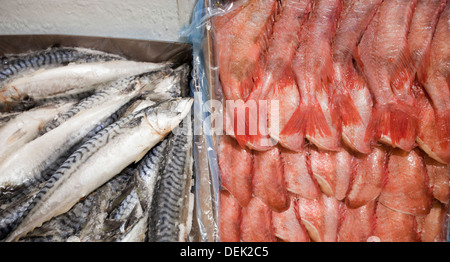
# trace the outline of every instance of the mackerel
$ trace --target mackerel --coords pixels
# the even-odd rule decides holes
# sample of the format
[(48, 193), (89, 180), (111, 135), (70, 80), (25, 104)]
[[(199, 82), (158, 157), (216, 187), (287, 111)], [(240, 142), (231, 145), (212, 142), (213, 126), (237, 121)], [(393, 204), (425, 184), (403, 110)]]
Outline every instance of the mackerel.
[(70, 64), (66, 66), (37, 71), (31, 74), (13, 80), (0, 88), (0, 103), (9, 104), (13, 104), (25, 98), (36, 100), (52, 97), (64, 96), (86, 92), (95, 88), (102, 83), (112, 81), (121, 78), (159, 70), (166, 68), (171, 65), (168, 63), (160, 63), (142, 62), (123, 60), (116, 60), (112, 61), (79, 64)]
[(28, 142), (34, 139), (38, 134), (40, 130), (47, 122), (52, 120), (56, 115), (67, 110), (76, 103), (72, 101), (67, 103), (55, 103), (44, 106), (38, 107), (22, 113), (18, 115), (0, 128), (0, 161)]
[[(57, 127), (72, 117), (78, 114), (83, 111), (91, 108), (101, 102), (107, 101), (108, 97), (103, 96), (101, 90), (108, 90), (112, 87), (114, 90), (115, 86), (127, 86), (132, 82), (138, 84), (143, 87), (139, 92), (146, 92), (153, 93), (156, 88), (161, 85), (165, 76), (169, 74), (168, 70), (159, 70), (159, 71), (147, 73), (129, 77), (121, 78), (111, 85), (111, 83), (106, 83), (97, 89), (101, 91), (92, 95), (87, 98), (82, 100), (69, 110), (65, 112), (60, 113), (54, 120), (46, 124), (42, 129), (40, 135), (44, 134)], [(164, 91), (168, 89), (165, 85), (161, 89)]]
[[(94, 232), (98, 231), (102, 231), (103, 222), (113, 201), (123, 194), (122, 191), (126, 189), (132, 180), (133, 168), (127, 168), (118, 175), (97, 189), (75, 205), (72, 209), (65, 213), (55, 217), (45, 223), (41, 226), (30, 232), (18, 241), (33, 242), (47, 242), (80, 241), (96, 241), (102, 239), (93, 237)], [(88, 233), (89, 237), (84, 235)]]
[(88, 97), (85, 101), (79, 103), (76, 107), (85, 109), (80, 111), (55, 128), (38, 137), (15, 151), (15, 153), (8, 156), (0, 163), (0, 192), (10, 187), (14, 188), (26, 182), (29, 183), (37, 179), (41, 176), (43, 171), (84, 137), (100, 122), (106, 119), (117, 110), (139, 94), (143, 87), (139, 82), (139, 78), (132, 77), (119, 80), (97, 92), (92, 96)]
[(35, 52), (30, 52), (14, 55), (5, 56), (1, 58), (0, 73), (0, 81), (8, 80), (12, 77), (45, 67), (46, 68), (61, 66), (66, 65), (69, 63), (85, 63), (99, 61), (119, 60), (123, 60), (124, 58), (118, 55), (108, 53), (87, 48), (73, 47), (53, 47)]
[[(173, 135), (168, 142), (167, 148), (166, 159), (163, 165), (159, 170), (157, 185), (154, 190), (149, 219), (148, 240), (151, 242), (182, 242), (187, 241), (191, 229), (192, 209), (193, 205), (191, 187), (193, 186), (192, 175), (192, 140), (191, 121), (185, 121), (173, 131)], [(189, 120), (190, 116), (185, 119)]]
[(85, 143), (69, 157), (54, 174), (33, 200), (18, 227), (7, 237), (5, 241), (14, 241), (53, 217), (66, 212), (81, 199), (99, 187), (133, 162), (137, 162), (155, 145), (160, 141), (182, 121), (190, 111), (193, 102), (192, 98), (177, 98), (160, 103), (132, 114), (108, 126)]

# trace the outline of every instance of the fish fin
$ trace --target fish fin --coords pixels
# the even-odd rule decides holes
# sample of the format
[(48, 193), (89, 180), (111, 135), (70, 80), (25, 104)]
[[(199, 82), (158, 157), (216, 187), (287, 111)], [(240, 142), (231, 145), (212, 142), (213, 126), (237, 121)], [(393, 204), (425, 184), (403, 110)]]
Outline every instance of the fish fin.
[(281, 132), (282, 135), (291, 135), (296, 134), (303, 133), (308, 140), (313, 143), (320, 148), (331, 150), (337, 150), (337, 146), (334, 142), (333, 133), (330, 126), (328, 124), (322, 109), (318, 103), (312, 103), (314, 104), (304, 105), (300, 104), (300, 105), (289, 120), (288, 122)]
[(414, 112), (414, 108), (399, 101), (398, 101), (385, 105), (381, 105), (375, 106), (369, 125), (367, 129), (365, 139), (375, 142), (375, 140), (380, 141), (393, 147), (402, 149), (406, 151), (412, 150), (416, 145), (415, 141), (417, 125), (417, 118)]

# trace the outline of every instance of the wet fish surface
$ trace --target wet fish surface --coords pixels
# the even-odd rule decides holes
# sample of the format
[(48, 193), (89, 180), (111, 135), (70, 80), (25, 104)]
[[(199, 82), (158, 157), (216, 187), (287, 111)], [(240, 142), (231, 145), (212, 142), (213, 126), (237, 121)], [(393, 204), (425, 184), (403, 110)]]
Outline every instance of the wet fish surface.
[[(105, 128), (85, 143), (66, 160), (36, 196), (28, 208), (26, 215), (18, 226), (5, 241), (15, 240), (55, 216), (66, 212), (82, 198), (86, 196), (100, 185), (104, 183), (131, 163), (138, 161), (157, 143), (183, 119), (190, 110), (192, 99), (172, 99), (139, 111), (120, 120)], [(109, 159), (115, 154), (120, 155), (120, 161), (111, 163)]]

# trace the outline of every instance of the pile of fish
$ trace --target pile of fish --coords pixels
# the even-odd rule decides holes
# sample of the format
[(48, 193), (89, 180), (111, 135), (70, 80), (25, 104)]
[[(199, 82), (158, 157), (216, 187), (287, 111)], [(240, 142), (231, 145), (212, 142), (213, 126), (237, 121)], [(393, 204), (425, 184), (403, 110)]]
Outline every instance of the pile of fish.
[(2, 57), (0, 74), (0, 241), (187, 241), (191, 230), (193, 202), (192, 147), (191, 108), (193, 100), (188, 95), (189, 65), (169, 62), (141, 62), (129, 60), (122, 56), (84, 48), (54, 47), (45, 50)]
[(217, 148), (221, 180), (220, 203), (220, 241), (339, 241), (343, 242), (390, 241), (447, 241), (450, 190), (450, 4), (447, 0), (237, 0), (226, 2), (212, 19), (220, 85), (226, 105), (223, 111), (225, 135), (220, 136)]

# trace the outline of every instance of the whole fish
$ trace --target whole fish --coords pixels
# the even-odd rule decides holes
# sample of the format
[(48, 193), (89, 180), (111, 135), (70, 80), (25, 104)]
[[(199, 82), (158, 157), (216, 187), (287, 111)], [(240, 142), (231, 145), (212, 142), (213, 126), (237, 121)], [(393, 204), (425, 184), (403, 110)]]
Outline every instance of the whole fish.
[(147, 235), (150, 242), (183, 242), (187, 241), (192, 225), (193, 199), (191, 188), (193, 186), (192, 175), (193, 162), (192, 157), (192, 129), (189, 115), (185, 121), (175, 128), (168, 142), (166, 157), (163, 167), (159, 171), (159, 180), (154, 191), (149, 217), (148, 231)]
[(115, 201), (123, 195), (126, 188), (130, 186), (132, 182), (134, 168), (128, 167), (122, 171), (122, 172), (90, 194), (84, 199), (77, 203), (72, 209), (65, 213), (55, 217), (45, 223), (41, 226), (28, 233), (27, 235), (19, 239), (19, 241), (30, 242), (54, 242), (75, 241), (79, 242), (88, 241), (100, 241), (105, 236), (102, 234), (95, 235), (99, 232), (105, 232), (103, 225), (105, 218), (111, 210)]
[[(237, 2), (236, 12), (232, 12), (216, 20), (218, 24), (216, 31), (217, 54), (219, 63), (219, 76), (223, 92), (226, 100), (244, 102), (247, 98), (252, 88), (253, 83), (252, 79), (258, 64), (261, 57), (261, 53), (267, 48), (274, 21), (278, 7), (278, 1), (270, 0), (265, 1), (253, 0), (245, 1), (241, 0)], [(248, 132), (235, 129), (234, 134), (240, 144), (245, 145)], [(236, 117), (243, 117), (244, 107), (238, 106), (239, 111), (235, 114), (231, 107), (226, 107), (225, 111), (236, 119)], [(241, 124), (245, 125), (246, 120), (244, 116)]]
[[(60, 114), (42, 128), (41, 135), (46, 133), (57, 127), (72, 117), (85, 110), (90, 109), (98, 105), (107, 101), (109, 95), (110, 89), (116, 89), (115, 85), (124, 87), (131, 84), (131, 83), (140, 85), (142, 88), (139, 93), (147, 92), (155, 96), (160, 95), (171, 90), (170, 86), (172, 83), (166, 80), (168, 79), (172, 80), (173, 77), (164, 78), (169, 74), (170, 70), (160, 70), (155, 72), (145, 73), (140, 75), (122, 78), (112, 84), (110, 83), (103, 84), (98, 87), (99, 92), (97, 92), (76, 104), (69, 110)], [(101, 90), (107, 90), (102, 94)], [(120, 93), (120, 90), (116, 91)], [(156, 90), (156, 94), (152, 94), (155, 92)]]
[(48, 68), (66, 65), (70, 63), (82, 63), (113, 60), (123, 60), (124, 58), (118, 55), (108, 53), (91, 49), (78, 47), (50, 47), (50, 48), (43, 50), (12, 55), (8, 55), (1, 58), (0, 73), (0, 82), (4, 81), (25, 73), (43, 68)]
[(19, 101), (27, 97), (36, 100), (64, 95), (68, 95), (86, 92), (95, 89), (99, 84), (121, 78), (159, 70), (168, 67), (169, 63), (160, 63), (142, 62), (122, 60), (79, 64), (72, 64), (62, 67), (53, 68), (46, 70), (37, 71), (32, 74), (15, 79), (0, 88), (0, 103), (6, 104)]
[(67, 103), (56, 103), (34, 108), (18, 115), (0, 128), (0, 161), (28, 142), (37, 137), (42, 127), (60, 113), (66, 111), (76, 103), (74, 102), (69, 102)]
[(374, 106), (370, 122), (367, 128), (366, 136), (374, 142), (379, 141), (398, 148), (408, 151), (415, 147), (417, 117), (412, 94), (410, 80), (406, 76), (411, 74), (412, 66), (407, 37), (416, 1), (404, 0), (394, 0), (392, 1), (385, 1), (381, 4), (363, 36), (358, 46), (360, 65), (374, 99)]
[(450, 36), (450, 2), (447, 1), (446, 5), (440, 16), (435, 29), (428, 56), (426, 56), (424, 64), (418, 74), (419, 81), (424, 88), (430, 100), (434, 110), (435, 118), (434, 129), (436, 133), (436, 139), (428, 152), (432, 151), (435, 159), (445, 164), (450, 163), (450, 85), (450, 62), (449, 58), (450, 52), (450, 48), (448, 44), (448, 40)]
[[(0, 231), (1, 235), (0, 238), (4, 237), (5, 232), (8, 233), (10, 229), (15, 226), (17, 222), (21, 219), (24, 212), (25, 212), (35, 196), (51, 177), (71, 154), (87, 141), (107, 126), (113, 123), (125, 115), (126, 110), (131, 102), (128, 102), (107, 118), (99, 123), (84, 137), (81, 140), (58, 156), (56, 160), (47, 167), (34, 179), (27, 180), (24, 184), (19, 185), (13, 188), (8, 188), (0, 194)], [(99, 216), (103, 213), (99, 211), (94, 214)], [(113, 189), (118, 188), (112, 183)], [(121, 173), (126, 173), (127, 169)], [(95, 199), (91, 201), (95, 201), (99, 202)]]
[[(299, 40), (299, 32), (312, 6), (312, 2), (303, 0), (295, 0), (293, 1), (281, 1), (281, 10), (273, 26), (273, 33), (271, 37), (267, 51), (260, 61), (255, 71), (255, 78), (256, 80), (248, 97), (246, 102), (253, 100), (259, 108), (260, 101), (273, 100), (279, 100), (279, 114), (273, 117), (272, 121), (280, 122), (278, 128), (281, 131), (298, 105), (300, 98), (291, 63), (295, 53)], [(265, 133), (256, 135), (250, 135), (249, 139), (248, 146), (257, 150), (264, 150), (271, 147), (278, 142), (287, 147), (294, 150), (301, 148), (303, 144), (304, 137), (284, 137), (272, 127), (277, 124), (266, 121), (271, 121), (270, 113), (267, 117), (258, 116), (262, 111), (258, 110), (254, 116), (250, 113), (249, 118), (257, 118), (261, 121), (266, 120), (258, 125), (259, 129), (264, 129)], [(271, 129), (270, 135), (275, 141), (268, 141), (264, 144), (264, 140), (268, 140), (268, 129)], [(271, 123), (271, 126), (266, 126), (266, 123)]]
[(338, 132), (339, 122), (335, 111), (330, 101), (331, 94), (329, 88), (329, 79), (331, 78), (332, 66), (331, 46), (333, 37), (335, 33), (337, 21), (342, 7), (342, 1), (338, 0), (321, 0), (315, 2), (308, 19), (305, 23), (301, 31), (299, 45), (293, 60), (293, 68), (301, 99), (299, 105), (284, 128), (282, 132), (288, 135), (303, 133), (307, 139), (321, 149), (328, 150), (337, 150), (340, 144), (340, 138)]
[(366, 136), (366, 132), (371, 116), (373, 103), (371, 95), (364, 79), (356, 69), (353, 64), (352, 60), (356, 58), (357, 45), (371, 20), (375, 14), (382, 0), (353, 0), (344, 2), (343, 10), (340, 17), (332, 47), (333, 71), (332, 89), (333, 94), (332, 99), (339, 113), (341, 124), (342, 141), (352, 149), (365, 154), (369, 153), (371, 149), (370, 141)]
[[(180, 123), (188, 113), (192, 104), (192, 98), (180, 98), (166, 101), (134, 113), (108, 126), (85, 143), (66, 160), (47, 183), (45, 187), (40, 190), (29, 207), (23, 219), (16, 229), (9, 235), (6, 241), (16, 240), (27, 233), (53, 217), (66, 212), (82, 198), (113, 177), (130, 164), (138, 161), (155, 145)], [(110, 161), (112, 157), (116, 161)]]
[[(23, 146), (3, 160), (0, 164), (0, 186), (1, 190), (11, 187), (13, 188), (27, 181), (31, 183), (34, 179), (38, 179), (42, 172), (69, 149), (80, 141), (84, 137), (100, 122), (106, 119), (123, 105), (139, 94), (143, 87), (139, 82), (139, 78), (132, 77), (130, 78), (122, 79), (100, 90), (95, 94), (75, 105), (75, 108), (84, 108), (57, 127), (49, 131)], [(21, 161), (21, 159), (28, 159), (28, 161)]]

